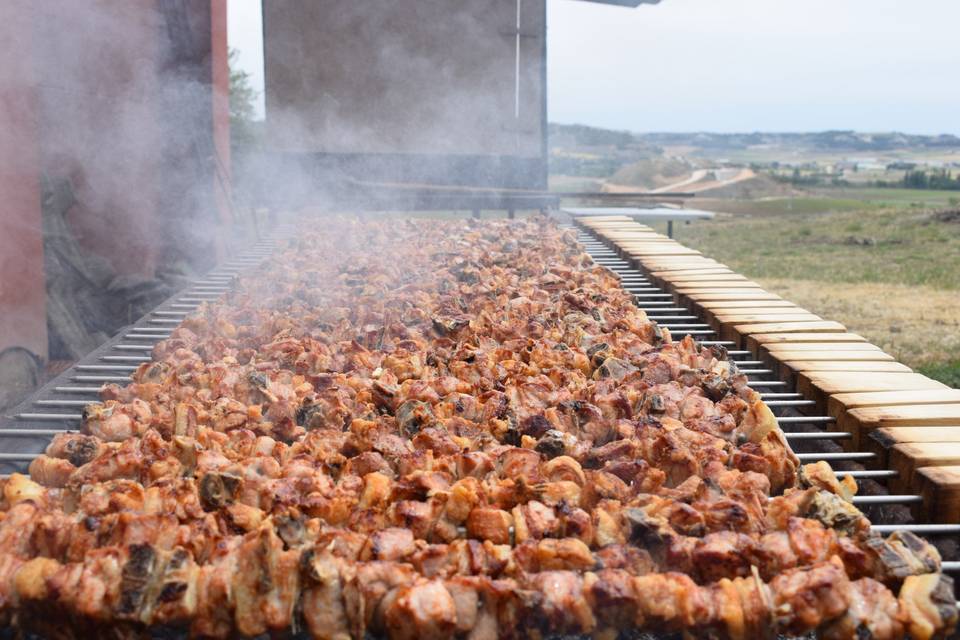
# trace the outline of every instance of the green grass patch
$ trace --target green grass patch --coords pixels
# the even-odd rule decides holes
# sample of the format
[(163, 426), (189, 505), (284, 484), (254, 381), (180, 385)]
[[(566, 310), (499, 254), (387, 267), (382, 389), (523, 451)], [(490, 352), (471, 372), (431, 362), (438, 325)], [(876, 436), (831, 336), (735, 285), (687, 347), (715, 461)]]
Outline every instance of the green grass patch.
[[(722, 212), (753, 216), (772, 215), (802, 215), (861, 210), (865, 208), (873, 208), (873, 205), (867, 204), (860, 200), (845, 198), (837, 198), (813, 196), (791, 198), (767, 198), (751, 200), (716, 200), (709, 203), (710, 208)], [(690, 206), (695, 207), (697, 201), (691, 201)]]
[(765, 213), (719, 216), (715, 219), (677, 227), (677, 238), (685, 244), (723, 261), (735, 270), (756, 278), (782, 278), (850, 283), (872, 282), (930, 286), (941, 289), (960, 290), (960, 224), (934, 221), (927, 209), (861, 207), (857, 210), (787, 215), (769, 210), (767, 200), (756, 202), (756, 207), (767, 207)]
[(920, 372), (951, 387), (960, 389), (960, 360), (947, 361), (949, 362), (932, 363), (927, 365), (922, 365), (916, 369)]
[(952, 198), (956, 199), (960, 196), (960, 192), (953, 191), (892, 188), (856, 187), (817, 188), (816, 193), (825, 197), (849, 199), (873, 205), (892, 206), (901, 206), (905, 204), (914, 204), (920, 206), (948, 206)]

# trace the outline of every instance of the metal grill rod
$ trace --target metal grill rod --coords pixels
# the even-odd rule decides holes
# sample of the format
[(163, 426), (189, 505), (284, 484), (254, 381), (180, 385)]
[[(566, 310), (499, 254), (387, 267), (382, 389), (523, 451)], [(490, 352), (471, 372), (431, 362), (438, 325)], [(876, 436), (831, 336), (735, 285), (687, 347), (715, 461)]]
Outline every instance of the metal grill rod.
[(892, 470), (854, 470), (850, 471), (836, 471), (837, 474), (842, 476), (849, 475), (856, 479), (885, 479), (897, 477), (898, 473)]
[(809, 400), (765, 400), (766, 405), (771, 408), (790, 407), (794, 407), (811, 406), (816, 404), (815, 401)]
[(829, 416), (786, 416), (777, 418), (778, 422), (785, 424), (822, 424), (834, 422), (837, 419)]
[(830, 440), (847, 439), (852, 437), (852, 434), (848, 432), (823, 432), (791, 432), (783, 434), (788, 441), (795, 440), (818, 440), (823, 439)]
[(882, 524), (872, 526), (870, 530), (883, 534), (893, 533), (899, 531), (908, 531), (913, 533), (931, 535), (943, 535), (960, 534), (960, 524)]
[(32, 422), (41, 421), (78, 421), (82, 419), (82, 414), (76, 414), (44, 413), (21, 413), (14, 416), (19, 420)]
[(922, 503), (923, 499), (921, 495), (903, 494), (891, 494), (887, 495), (877, 495), (855, 496), (851, 499), (854, 505), (875, 505), (898, 504), (913, 504)]
[(795, 454), (801, 462), (834, 461), (847, 461), (870, 460), (876, 457), (875, 453), (867, 452), (820, 452), (816, 453), (803, 453)]
[[(19, 437), (47, 437), (51, 438), (63, 433), (69, 432), (68, 430), (50, 429), (30, 429), (10, 428), (0, 430), (0, 433), (6, 436)], [(29, 454), (20, 454), (24, 456)]]

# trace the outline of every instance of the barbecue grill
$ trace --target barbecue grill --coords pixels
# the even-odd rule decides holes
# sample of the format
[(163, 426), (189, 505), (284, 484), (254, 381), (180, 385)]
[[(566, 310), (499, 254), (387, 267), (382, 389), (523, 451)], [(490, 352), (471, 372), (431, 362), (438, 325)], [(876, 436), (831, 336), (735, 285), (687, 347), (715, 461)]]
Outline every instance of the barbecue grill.
[[(759, 342), (751, 349), (740, 348), (747, 338), (725, 339), (731, 327), (700, 309), (690, 287), (677, 288), (677, 280), (644, 266), (597, 228), (598, 217), (577, 222), (577, 238), (595, 262), (618, 275), (625, 289), (634, 294), (637, 306), (677, 337), (688, 334), (704, 345), (722, 348), (777, 416), (781, 429), (803, 463), (825, 461), (839, 472), (848, 473), (859, 482), (861, 492), (852, 501), (872, 519), (874, 531), (884, 534), (906, 530), (931, 539), (949, 559), (942, 564), (944, 572), (959, 573), (960, 564), (950, 546), (960, 533), (960, 523), (930, 522), (931, 498), (915, 489), (916, 485), (887, 463), (890, 457), (857, 440), (855, 432), (840, 428), (838, 414), (822, 410), (825, 402), (799, 384), (804, 373), (789, 369), (784, 376), (775, 354), (765, 352)], [(35, 393), (5, 418), (0, 436), (0, 468), (4, 473), (24, 472), (56, 433), (79, 429), (84, 406), (97, 400), (102, 383), (125, 383), (140, 363), (149, 361), (154, 344), (170, 335), (170, 331), (204, 302), (217, 299), (229, 291), (237, 274), (262, 262), (272, 251), (275, 242), (265, 239), (250, 250), (218, 268), (168, 300)], [(703, 277), (718, 275), (723, 266), (702, 270)], [(746, 283), (744, 278), (731, 273), (729, 282)], [(650, 230), (624, 218), (632, 229)], [(663, 246), (679, 246), (661, 235)], [(681, 247), (679, 255), (695, 255), (693, 251)], [(763, 292), (745, 295), (763, 300)], [(664, 255), (670, 251), (653, 250), (653, 255)], [(743, 291), (752, 292), (752, 287), (742, 286)]]

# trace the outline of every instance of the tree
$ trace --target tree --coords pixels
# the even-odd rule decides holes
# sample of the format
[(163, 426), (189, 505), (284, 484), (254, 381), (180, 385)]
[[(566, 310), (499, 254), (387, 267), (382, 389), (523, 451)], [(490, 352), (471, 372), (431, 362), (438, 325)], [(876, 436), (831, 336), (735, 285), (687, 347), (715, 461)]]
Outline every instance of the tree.
[(228, 62), (230, 70), (230, 113), (231, 141), (233, 147), (249, 147), (254, 143), (255, 137), (254, 128), (255, 102), (259, 94), (250, 84), (250, 74), (237, 66), (239, 51), (235, 49), (229, 49)]

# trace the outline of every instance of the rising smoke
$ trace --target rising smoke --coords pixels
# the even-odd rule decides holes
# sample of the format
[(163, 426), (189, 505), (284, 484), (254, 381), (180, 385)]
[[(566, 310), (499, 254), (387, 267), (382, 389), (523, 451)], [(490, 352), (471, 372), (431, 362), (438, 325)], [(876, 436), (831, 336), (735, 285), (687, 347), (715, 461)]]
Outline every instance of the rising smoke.
[[(217, 212), (217, 193), (230, 194), (227, 162), (213, 140), (210, 3), (187, 0), (82, 0), (74, 3), (17, 3), (27, 35), (21, 46), (32, 70), (14, 90), (36, 97), (36, 140), (41, 176), (45, 266), (48, 293), (50, 353), (52, 359), (74, 360), (181, 286), (184, 277), (205, 271), (224, 255), (218, 251), (229, 232)], [(497, 181), (505, 173), (500, 158), (541, 159), (543, 127), (542, 64), (544, 0), (363, 0), (288, 0), (266, 3), (267, 126), (263, 152), (242, 166), (239, 177), (266, 205), (321, 204), (342, 195), (344, 186), (365, 182), (413, 182), (435, 180), (438, 167), (448, 183), (471, 185)], [(9, 217), (9, 225), (32, 225), (29, 216)], [(7, 255), (3, 260), (27, 262), (32, 255)]]

